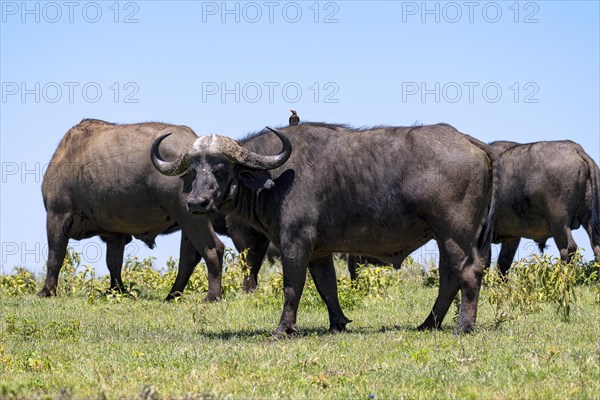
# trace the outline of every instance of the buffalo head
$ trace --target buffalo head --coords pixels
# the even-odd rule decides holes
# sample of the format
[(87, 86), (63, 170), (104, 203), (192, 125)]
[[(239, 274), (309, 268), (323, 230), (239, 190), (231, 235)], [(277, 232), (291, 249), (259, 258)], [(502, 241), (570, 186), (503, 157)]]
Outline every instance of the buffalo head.
[(198, 137), (192, 144), (182, 150), (176, 160), (170, 162), (162, 159), (159, 149), (161, 142), (172, 133), (163, 134), (152, 143), (151, 154), (152, 163), (159, 172), (168, 176), (184, 175), (191, 182), (187, 199), (188, 211), (195, 213), (208, 213), (216, 211), (227, 198), (231, 191), (235, 189), (239, 183), (251, 189), (270, 189), (275, 185), (266, 171), (277, 168), (284, 164), (291, 155), (292, 145), (288, 138), (274, 128), (266, 127), (271, 131), (275, 133), (282, 142), (282, 149), (279, 154), (270, 156), (257, 154), (243, 147), (233, 139), (224, 136), (216, 135)]

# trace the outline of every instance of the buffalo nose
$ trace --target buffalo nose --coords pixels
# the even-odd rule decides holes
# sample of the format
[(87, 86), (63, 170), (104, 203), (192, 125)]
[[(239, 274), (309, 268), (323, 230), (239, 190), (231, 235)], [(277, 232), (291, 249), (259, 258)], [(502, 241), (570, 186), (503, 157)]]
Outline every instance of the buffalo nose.
[(206, 211), (208, 208), (210, 204), (210, 200), (206, 198), (202, 197), (199, 197), (192, 200), (188, 200), (188, 209), (191, 211), (200, 211), (198, 210)]

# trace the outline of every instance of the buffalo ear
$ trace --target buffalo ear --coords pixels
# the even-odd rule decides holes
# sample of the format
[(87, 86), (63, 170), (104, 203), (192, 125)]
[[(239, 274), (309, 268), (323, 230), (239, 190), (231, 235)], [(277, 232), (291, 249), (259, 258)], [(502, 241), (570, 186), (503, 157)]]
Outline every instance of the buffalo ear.
[(253, 190), (262, 189), (271, 190), (275, 185), (275, 184), (268, 173), (263, 170), (253, 170), (243, 169), (238, 172), (238, 178), (243, 185), (248, 188)]

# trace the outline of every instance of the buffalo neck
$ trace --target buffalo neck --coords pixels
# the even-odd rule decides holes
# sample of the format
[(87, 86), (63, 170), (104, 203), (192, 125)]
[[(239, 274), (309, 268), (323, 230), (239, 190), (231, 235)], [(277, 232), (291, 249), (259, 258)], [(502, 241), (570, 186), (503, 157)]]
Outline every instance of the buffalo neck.
[(274, 204), (277, 196), (275, 195), (276, 189), (269, 190), (263, 189), (252, 189), (245, 186), (239, 182), (232, 186), (228, 199), (223, 205), (222, 210), (227, 214), (233, 216), (242, 220), (254, 228), (268, 235), (269, 228), (272, 224), (273, 215), (265, 211), (265, 204)]

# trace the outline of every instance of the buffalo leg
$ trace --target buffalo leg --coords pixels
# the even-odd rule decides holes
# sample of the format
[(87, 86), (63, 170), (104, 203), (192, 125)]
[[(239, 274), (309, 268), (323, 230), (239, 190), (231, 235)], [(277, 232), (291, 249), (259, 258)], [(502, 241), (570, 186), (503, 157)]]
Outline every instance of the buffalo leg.
[(207, 268), (208, 282), (208, 291), (205, 300), (207, 302), (220, 300), (222, 295), (222, 269), (224, 250), (224, 245), (215, 235), (214, 240), (209, 243), (212, 244), (201, 251), (201, 255), (205, 260)]
[(311, 253), (310, 236), (299, 230), (294, 231), (290, 230), (288, 235), (282, 235), (280, 249), (283, 274), (283, 309), (279, 324), (274, 333), (275, 337), (285, 333), (292, 333), (296, 332), (296, 317), (299, 304), (305, 284), (308, 264), (308, 258), (307, 254)]
[(356, 273), (358, 261), (359, 256), (351, 254), (347, 254), (347, 261), (348, 269), (350, 276), (351, 280), (353, 280), (353, 281), (357, 279), (357, 271)]
[(440, 245), (439, 275), (440, 279), (437, 298), (429, 315), (423, 323), (417, 328), (420, 330), (424, 330), (439, 329), (444, 318), (459, 289), (459, 283), (457, 275), (449, 263), (448, 256)]
[(419, 329), (428, 329), (439, 328), (459, 288), (461, 292), (461, 306), (459, 323), (455, 333), (468, 333), (474, 328), (477, 315), (477, 307), (483, 272), (481, 254), (470, 246), (458, 243), (450, 239), (439, 241), (440, 253), (440, 285), (438, 297), (430, 314)]
[(131, 242), (131, 236), (122, 234), (124, 235), (116, 235), (109, 237), (103, 237), (107, 244), (107, 250), (106, 261), (110, 274), (110, 288), (122, 292), (126, 291), (121, 276), (124, 254), (124, 250), (127, 243)]
[(595, 233), (593, 227), (593, 223), (590, 217), (585, 223), (585, 228), (590, 239), (591, 246), (594, 253), (596, 263), (600, 263), (600, 234)]
[(552, 235), (559, 250), (560, 254), (561, 260), (565, 262), (570, 262), (573, 254), (577, 249), (577, 245), (574, 240), (572, 236), (571, 230), (568, 225), (564, 224), (560, 224), (551, 226)]
[(476, 256), (470, 260), (462, 271), (459, 278), (461, 294), (461, 304), (459, 324), (455, 331), (458, 334), (471, 332), (474, 329), (476, 321), (479, 296), (482, 282), (483, 274), (481, 259)]
[(262, 240), (258, 239), (254, 241), (254, 244), (247, 247), (248, 251), (246, 260), (248, 268), (248, 273), (244, 278), (244, 292), (251, 293), (255, 291), (258, 285), (258, 275), (267, 251), (269, 245), (269, 241), (266, 237)]
[(307, 266), (306, 262), (296, 262), (295, 261), (282, 259), (283, 269), (284, 299), (283, 310), (278, 327), (274, 333), (277, 336), (285, 333), (289, 334), (297, 331), (296, 326), (296, 321), (297, 311), (304, 287), (306, 278)]
[(483, 262), (484, 264), (485, 269), (489, 270), (491, 266), (492, 252), (492, 246), (490, 246), (488, 251)]
[(247, 254), (246, 261), (248, 270), (248, 274), (244, 278), (244, 291), (250, 293), (256, 290), (258, 283), (258, 275), (269, 246), (269, 239), (261, 233), (245, 225), (239, 223), (233, 219), (228, 219), (227, 223), (229, 235), (238, 251), (241, 252), (247, 249)]
[(352, 322), (344, 315), (339, 302), (337, 288), (337, 282), (333, 260), (333, 255), (319, 259), (313, 262), (309, 263), (309, 269), (314, 281), (316, 287), (319, 294), (325, 303), (327, 307), (329, 315), (330, 325), (329, 331), (333, 333), (345, 331), (346, 324)]
[(196, 249), (190, 239), (182, 232), (181, 238), (179, 262), (178, 270), (175, 282), (166, 299), (167, 300), (172, 300), (181, 295), (201, 257), (200, 253)]
[(61, 268), (67, 251), (68, 239), (64, 233), (65, 220), (50, 211), (47, 216), (46, 227), (47, 231), (48, 249), (47, 272), (44, 285), (38, 294), (40, 297), (46, 297), (56, 295), (56, 289)]
[(505, 278), (511, 266), (518, 248), (520, 242), (520, 238), (515, 238), (502, 243), (500, 252), (497, 263), (500, 273)]
[(224, 246), (215, 233), (211, 225), (210, 220), (204, 217), (200, 217), (189, 219), (189, 215), (186, 215), (182, 218), (178, 219), (182, 229), (182, 239), (180, 252), (181, 254), (179, 268), (175, 283), (166, 300), (174, 298), (181, 294), (186, 286), (193, 271), (199, 260), (198, 254), (205, 259), (207, 268), (208, 282), (208, 291), (205, 301), (214, 301), (220, 299), (221, 295), (221, 284), (222, 262), (224, 250)]

